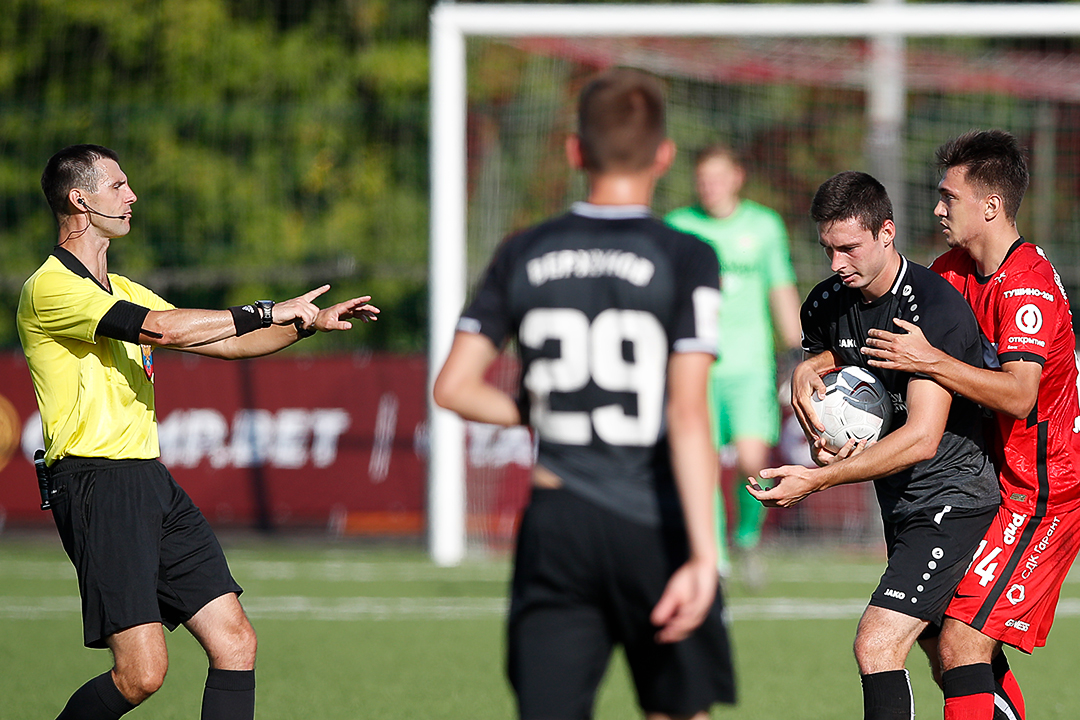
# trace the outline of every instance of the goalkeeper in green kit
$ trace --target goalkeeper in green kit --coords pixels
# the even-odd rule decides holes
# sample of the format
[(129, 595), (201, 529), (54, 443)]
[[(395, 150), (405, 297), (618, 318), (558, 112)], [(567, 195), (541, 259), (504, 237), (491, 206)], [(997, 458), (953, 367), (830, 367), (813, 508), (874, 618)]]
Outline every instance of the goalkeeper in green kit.
[[(724, 350), (712, 369), (710, 380), (710, 404), (716, 447), (735, 446), (737, 478), (757, 477), (760, 470), (769, 465), (770, 450), (778, 443), (780, 422), (776, 377), (776, 338), (782, 351), (800, 348), (799, 299), (789, 253), (787, 233), (780, 215), (764, 205), (739, 197), (745, 178), (745, 168), (731, 149), (717, 144), (700, 151), (695, 158), (695, 185), (699, 203), (672, 211), (665, 219), (673, 227), (696, 235), (713, 247), (720, 259), (722, 302), (719, 321)], [(743, 571), (750, 585), (764, 582), (763, 567), (756, 554), (765, 518), (765, 509), (744, 491), (736, 492), (739, 519), (731, 540), (745, 564)], [(719, 571), (725, 576), (730, 574), (722, 491), (718, 493)]]

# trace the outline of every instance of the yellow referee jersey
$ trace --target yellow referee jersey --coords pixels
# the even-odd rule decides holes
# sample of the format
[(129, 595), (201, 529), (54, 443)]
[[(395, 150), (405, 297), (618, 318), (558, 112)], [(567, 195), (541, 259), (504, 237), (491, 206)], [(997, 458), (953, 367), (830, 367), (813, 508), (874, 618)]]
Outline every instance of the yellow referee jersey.
[(111, 293), (101, 286), (73, 255), (58, 249), (23, 285), (17, 313), (18, 332), (30, 370), (42, 420), (48, 465), (66, 456), (118, 459), (147, 459), (159, 456), (150, 348), (97, 335), (99, 321), (118, 301), (125, 300), (151, 310), (166, 310), (174, 307), (146, 288), (122, 276), (109, 274)]

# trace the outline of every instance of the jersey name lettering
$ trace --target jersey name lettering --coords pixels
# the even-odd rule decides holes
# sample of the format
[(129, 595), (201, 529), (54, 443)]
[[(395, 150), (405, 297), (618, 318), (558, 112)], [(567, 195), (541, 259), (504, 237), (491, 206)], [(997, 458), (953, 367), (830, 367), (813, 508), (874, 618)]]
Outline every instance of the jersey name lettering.
[(526, 268), (530, 284), (537, 287), (549, 281), (574, 277), (582, 278), (595, 277), (616, 277), (639, 287), (647, 286), (656, 271), (653, 262), (634, 253), (617, 250), (588, 249), (590, 250), (561, 250), (549, 252), (528, 261)]

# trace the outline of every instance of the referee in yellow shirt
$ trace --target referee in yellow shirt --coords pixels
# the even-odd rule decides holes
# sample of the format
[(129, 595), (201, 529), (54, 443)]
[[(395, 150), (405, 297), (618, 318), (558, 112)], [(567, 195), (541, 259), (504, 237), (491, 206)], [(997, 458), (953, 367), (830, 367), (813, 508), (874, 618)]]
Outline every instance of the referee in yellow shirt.
[(135, 196), (114, 152), (98, 145), (75, 145), (50, 158), (40, 183), (59, 226), (57, 247), (23, 286), (17, 314), (18, 332), (31, 373), (43, 424), (52, 513), (65, 549), (77, 571), (81, 599), (85, 646), (112, 650), (114, 668), (82, 685), (71, 697), (57, 720), (112, 720), (133, 709), (161, 687), (168, 663), (163, 629), (184, 625), (205, 649), (210, 662), (202, 706), (202, 720), (242, 720), (254, 717), (256, 636), (237, 598), (242, 591), (232, 578), (223, 553), (205, 518), (160, 462), (153, 387), (153, 349), (163, 347), (227, 359), (255, 357), (273, 353), (314, 332), (350, 329), (349, 319), (374, 320), (379, 310), (358, 297), (321, 310), (313, 302), (329, 285), (281, 303), (262, 301), (221, 311), (178, 309), (138, 283), (107, 271), (107, 251), (112, 240), (128, 235)]

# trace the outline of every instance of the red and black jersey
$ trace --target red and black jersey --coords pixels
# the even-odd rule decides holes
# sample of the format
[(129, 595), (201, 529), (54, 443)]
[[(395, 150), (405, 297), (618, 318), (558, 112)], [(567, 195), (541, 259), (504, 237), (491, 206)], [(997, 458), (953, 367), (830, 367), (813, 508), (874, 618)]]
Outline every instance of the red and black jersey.
[(961, 292), (971, 306), (986, 339), (1000, 364), (1016, 361), (1038, 362), (1043, 366), (1036, 404), (1029, 417), (1020, 420), (996, 412), (998, 464), (1003, 504), (1019, 513), (1042, 515), (1049, 509), (1063, 510), (1080, 505), (1080, 409), (1078, 405), (1075, 345), (1070, 306), (1058, 274), (1040, 248), (1019, 238), (997, 271), (988, 277), (979, 275), (973, 258), (963, 249), (953, 249), (938, 258), (931, 267)]

